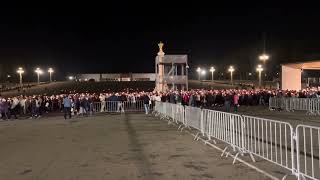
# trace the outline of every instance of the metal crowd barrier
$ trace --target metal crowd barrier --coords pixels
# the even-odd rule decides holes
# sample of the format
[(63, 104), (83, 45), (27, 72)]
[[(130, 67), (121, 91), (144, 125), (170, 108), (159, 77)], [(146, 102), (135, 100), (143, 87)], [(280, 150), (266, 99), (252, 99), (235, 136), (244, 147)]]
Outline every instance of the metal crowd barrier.
[(306, 178), (316, 180), (320, 179), (320, 163), (319, 159), (320, 153), (320, 127), (309, 126), (305, 125), (298, 125), (296, 128), (296, 141), (297, 163), (297, 173), (302, 176), (299, 176), (299, 180), (303, 177)]
[[(255, 162), (254, 156), (264, 159), (272, 163), (288, 170), (299, 180), (304, 179), (320, 180), (320, 163), (319, 159), (320, 153), (320, 127), (309, 126), (305, 125), (299, 125), (294, 129), (292, 125), (286, 122), (277, 121), (273, 120), (255, 117), (222, 112), (218, 111), (185, 106), (183, 111), (180, 105), (160, 102), (156, 102), (155, 110), (161, 114), (166, 109), (171, 111), (168, 116), (173, 115), (169, 118), (174, 118), (177, 114), (181, 113), (178, 121), (188, 127), (198, 130), (196, 137), (200, 134), (208, 139), (207, 141), (214, 140), (219, 140), (227, 144), (223, 154), (226, 151), (228, 146), (233, 148), (237, 153), (233, 162), (234, 162), (239, 154), (248, 153)], [(298, 106), (305, 107), (304, 105), (300, 106), (299, 103), (305, 103), (299, 100)], [(287, 175), (282, 178), (286, 179)]]
[(315, 99), (310, 99), (308, 105), (308, 110), (311, 115), (320, 115), (320, 99), (318, 98), (313, 98)]
[[(226, 143), (233, 148), (234, 152), (236, 150), (242, 153), (244, 152), (243, 145), (244, 147), (244, 126), (242, 117), (240, 115), (229, 113), (211, 110), (204, 109), (203, 111), (202, 109), (202, 117), (203, 117), (201, 121), (202, 126), (201, 131), (203, 135), (207, 136), (210, 141), (212, 137), (213, 138), (217, 139)], [(229, 146), (227, 146), (224, 151), (226, 151), (228, 147)]]
[(191, 127), (200, 131), (201, 131), (201, 109), (199, 108), (189, 106), (185, 106), (185, 124), (187, 127)]
[[(144, 102), (142, 101), (138, 101), (134, 102), (128, 101), (120, 102), (122, 101), (106, 101), (104, 102), (97, 102), (93, 103), (93, 108), (91, 109), (95, 112), (143, 112), (144, 110)], [(152, 106), (149, 107), (152, 108)]]
[(289, 111), (306, 111), (307, 114), (314, 115), (320, 115), (320, 99), (318, 98), (298, 98), (292, 97), (288, 98), (284, 97), (279, 98), (275, 97), (270, 97), (269, 102), (269, 109), (277, 109)]
[(175, 106), (173, 106), (174, 110), (173, 118), (176, 123), (180, 123), (185, 124), (185, 110), (184, 106), (183, 106), (179, 104), (175, 104)]
[(267, 119), (254, 117), (250, 116), (242, 116), (244, 121), (244, 131), (245, 135), (244, 146), (243, 148), (247, 151), (259, 157), (292, 171), (292, 174), (295, 167), (294, 164), (294, 141), (292, 137), (293, 133), (293, 128), (289, 123)]

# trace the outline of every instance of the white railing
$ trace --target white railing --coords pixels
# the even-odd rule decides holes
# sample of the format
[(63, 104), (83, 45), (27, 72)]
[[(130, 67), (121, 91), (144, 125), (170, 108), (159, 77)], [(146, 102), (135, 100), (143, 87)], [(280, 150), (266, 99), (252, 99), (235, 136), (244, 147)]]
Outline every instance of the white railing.
[(309, 126), (305, 125), (298, 125), (296, 128), (296, 141), (297, 163), (297, 173), (301, 175), (303, 175), (298, 178), (304, 177), (310, 179), (316, 180), (320, 179), (320, 163), (319, 159), (320, 153), (320, 127)]
[(310, 114), (315, 115), (320, 115), (320, 99), (318, 98), (312, 98), (314, 99), (310, 99), (308, 105), (308, 110)]
[(134, 102), (126, 101), (123, 102), (119, 101), (106, 101), (104, 102), (97, 102), (93, 103), (93, 106), (92, 111), (95, 112), (140, 112), (144, 111), (144, 102), (142, 101), (138, 101)]
[(244, 121), (244, 131), (245, 135), (244, 146), (243, 148), (247, 151), (259, 157), (290, 170), (294, 173), (295, 166), (294, 165), (294, 141), (292, 137), (293, 133), (293, 128), (289, 123), (267, 119), (254, 117), (250, 116), (242, 116)]
[(200, 131), (201, 131), (201, 109), (199, 108), (188, 106), (186, 106), (185, 109), (185, 124), (187, 127), (191, 127)]
[(173, 116), (174, 121), (177, 123), (185, 124), (186, 123), (185, 120), (185, 110), (184, 106), (183, 106), (180, 104), (175, 104), (175, 106), (173, 106), (174, 111)]
[(284, 97), (279, 98), (275, 97), (270, 97), (269, 102), (269, 109), (280, 109), (288, 111), (306, 111), (306, 113), (313, 115), (320, 115), (320, 99), (318, 98), (296, 98), (292, 97), (288, 98)]
[[(320, 153), (320, 127), (302, 125), (298, 125), (295, 130), (292, 125), (286, 122), (277, 121), (273, 120), (255, 117), (222, 112), (213, 110), (203, 109), (192, 107), (173, 104), (160, 102), (156, 102), (155, 110), (160, 114), (167, 113), (167, 117), (174, 119), (185, 126), (198, 130), (195, 140), (201, 135), (209, 139), (205, 142), (212, 140), (220, 140), (226, 144), (225, 151), (228, 147), (232, 147), (233, 151), (237, 152), (234, 162), (239, 154), (248, 153), (255, 162), (254, 156), (259, 157), (288, 170), (299, 179), (305, 179), (320, 180), (320, 163), (319, 159)], [(286, 174), (283, 179), (287, 178)], [(169, 114), (166, 110), (170, 111)]]
[(237, 150), (243, 152), (244, 142), (244, 126), (243, 119), (240, 115), (229, 113), (211, 110), (205, 109), (203, 110), (202, 111), (201, 128), (200, 130), (203, 135), (208, 137), (208, 139), (214, 138), (224, 142), (231, 146), (233, 150)]

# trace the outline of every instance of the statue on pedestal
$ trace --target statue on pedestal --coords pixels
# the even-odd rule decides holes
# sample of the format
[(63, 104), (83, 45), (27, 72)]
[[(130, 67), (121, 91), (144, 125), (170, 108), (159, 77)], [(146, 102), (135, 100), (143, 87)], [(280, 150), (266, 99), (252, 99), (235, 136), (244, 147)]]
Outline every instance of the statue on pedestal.
[(162, 43), (161, 40), (159, 44), (158, 42), (159, 50), (158, 55), (164, 55), (163, 49), (164, 43)]

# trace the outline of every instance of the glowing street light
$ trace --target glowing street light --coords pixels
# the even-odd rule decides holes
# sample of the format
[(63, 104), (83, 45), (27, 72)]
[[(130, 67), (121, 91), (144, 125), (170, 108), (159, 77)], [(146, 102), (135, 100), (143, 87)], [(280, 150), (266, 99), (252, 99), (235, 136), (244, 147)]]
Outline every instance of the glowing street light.
[(24, 72), (23, 68), (21, 67), (19, 67), (17, 71), (17, 72), (19, 75), (20, 83), (21, 88), (22, 86), (22, 75)]
[(236, 70), (232, 67), (234, 66), (230, 66), (228, 70), (230, 72), (230, 76), (232, 78), (230, 78), (232, 86), (233, 84), (233, 72)]
[(259, 87), (261, 87), (261, 73), (263, 70), (263, 69), (262, 65), (259, 64), (256, 69), (256, 70), (259, 74)]
[(40, 83), (40, 74), (43, 74), (43, 72), (40, 68), (36, 68), (35, 73), (37, 73), (37, 79), (39, 85)]
[(265, 65), (267, 60), (269, 60), (269, 56), (268, 55), (264, 53), (265, 54), (263, 54), (259, 56), (259, 60), (263, 62), (264, 66)]
[(69, 80), (73, 80), (75, 78), (73, 76), (69, 76)]
[(211, 80), (213, 84), (214, 76), (215, 68), (213, 67), (211, 67), (209, 71), (211, 72), (212, 77)]
[(48, 69), (50, 80), (51, 83), (52, 81), (52, 73), (55, 71), (51, 68)]
[(204, 71), (203, 69), (201, 72), (201, 76), (202, 74), (204, 76), (206, 73), (205, 69)]
[(200, 82), (200, 80), (201, 76), (200, 78), (201, 74), (201, 68), (199, 66), (196, 71), (198, 72), (198, 78)]

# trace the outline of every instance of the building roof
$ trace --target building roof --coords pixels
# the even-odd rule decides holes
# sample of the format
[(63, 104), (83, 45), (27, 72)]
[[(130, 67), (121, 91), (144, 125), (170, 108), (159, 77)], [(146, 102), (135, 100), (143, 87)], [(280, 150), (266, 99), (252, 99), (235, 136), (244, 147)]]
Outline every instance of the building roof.
[(316, 70), (320, 70), (320, 60), (314, 60), (312, 61), (300, 62), (292, 63), (282, 64), (280, 65), (285, 66), (298, 69), (303, 69)]

